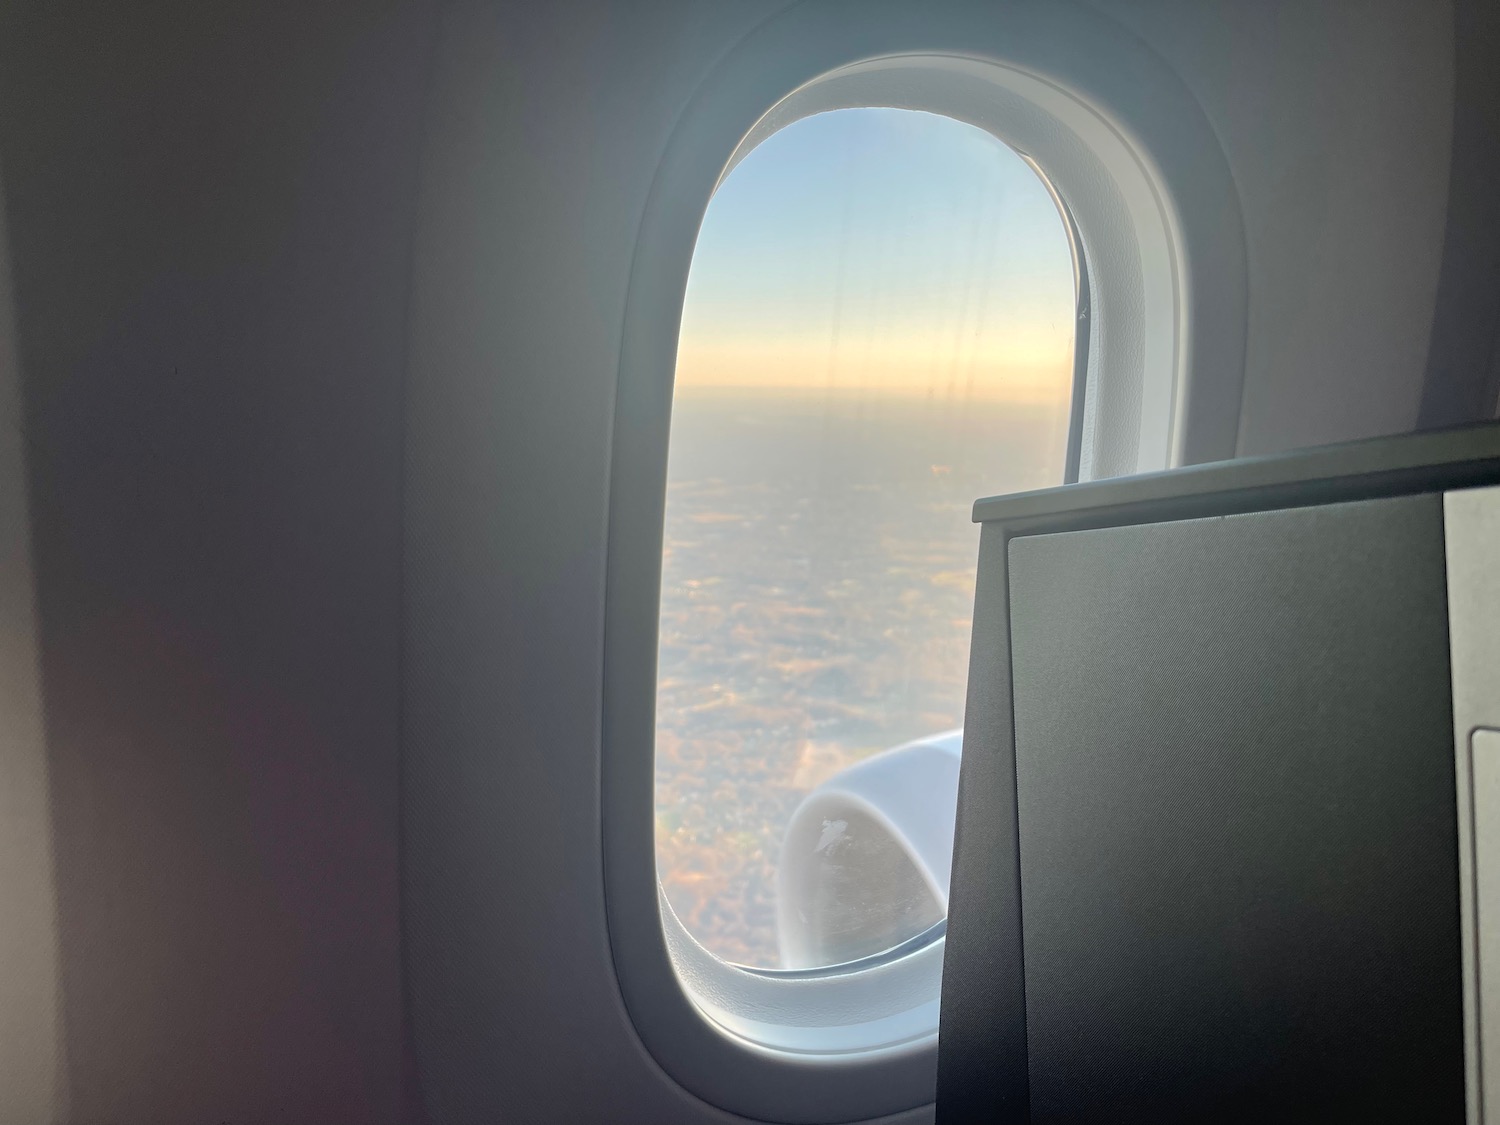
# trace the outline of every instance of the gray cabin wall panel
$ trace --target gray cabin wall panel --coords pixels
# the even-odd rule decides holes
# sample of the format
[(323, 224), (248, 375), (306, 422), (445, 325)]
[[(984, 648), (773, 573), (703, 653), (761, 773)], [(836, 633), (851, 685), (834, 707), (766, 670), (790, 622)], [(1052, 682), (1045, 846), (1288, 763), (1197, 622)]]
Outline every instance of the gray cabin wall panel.
[[(436, 11), (418, 0), (325, 0), (299, 5), (216, 4), (62, 5), (19, 1), (0, 5), (0, 133), (35, 573), (39, 672), (45, 718), (46, 822), (56, 861), (54, 981), (60, 1041), (51, 1120), (82, 1125), (204, 1125), (212, 1122), (387, 1125), (401, 1119), (402, 1013), (398, 871), (398, 733), (402, 377), (421, 121)], [(47, 1112), (4, 1113), (2, 1125), (42, 1125)], [(9, 734), (23, 732), (25, 715), (2, 715)]]

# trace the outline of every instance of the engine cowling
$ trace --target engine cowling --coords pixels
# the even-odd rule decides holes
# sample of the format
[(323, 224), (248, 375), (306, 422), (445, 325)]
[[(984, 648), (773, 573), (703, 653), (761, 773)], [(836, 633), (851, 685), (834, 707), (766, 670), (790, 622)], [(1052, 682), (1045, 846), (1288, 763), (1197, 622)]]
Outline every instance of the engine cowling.
[(881, 953), (931, 928), (946, 916), (962, 735), (958, 729), (889, 749), (841, 771), (807, 794), (788, 820), (777, 871), (777, 926), (782, 967), (810, 968), (834, 965)]

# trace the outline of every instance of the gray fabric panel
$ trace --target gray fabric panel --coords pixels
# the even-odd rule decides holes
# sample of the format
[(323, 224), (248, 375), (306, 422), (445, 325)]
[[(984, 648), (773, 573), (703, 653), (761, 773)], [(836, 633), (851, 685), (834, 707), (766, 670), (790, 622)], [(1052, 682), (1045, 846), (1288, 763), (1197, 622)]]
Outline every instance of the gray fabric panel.
[(1032, 1121), (1040, 1122), (1258, 1120), (1461, 1121), (1464, 1107), (1452, 737), (1440, 498), (1417, 497), (1025, 538), (1010, 543), (1014, 696)]

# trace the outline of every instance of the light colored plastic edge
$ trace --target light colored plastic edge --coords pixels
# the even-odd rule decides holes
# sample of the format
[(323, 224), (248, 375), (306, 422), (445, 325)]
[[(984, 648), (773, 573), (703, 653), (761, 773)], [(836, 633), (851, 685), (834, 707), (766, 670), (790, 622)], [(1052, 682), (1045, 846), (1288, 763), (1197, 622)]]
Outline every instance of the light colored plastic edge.
[[(1500, 753), (1494, 745), (1500, 736), (1484, 728), (1500, 728), (1500, 486), (1445, 493), (1444, 522), (1455, 734), (1455, 758), (1459, 832), (1459, 865), (1464, 993), (1465, 1066), (1469, 1125), (1497, 1120), (1494, 1104), (1500, 1100), (1500, 919), (1486, 918), (1486, 929), (1481, 933), (1481, 885), (1477, 850), (1483, 826), (1493, 838), (1500, 809), (1481, 800), (1496, 794), (1478, 791), (1474, 780), (1490, 776), (1475, 759), (1481, 753)], [(1495, 874), (1488, 871), (1485, 882), (1493, 889)]]
[(1475, 729), (1470, 738), (1471, 833), (1473, 845), (1468, 849), (1474, 868), (1471, 890), (1474, 910), (1475, 976), (1472, 993), (1475, 1012), (1475, 1054), (1479, 1066), (1475, 1086), (1477, 1116), (1483, 1121), (1487, 1104), (1492, 1104), (1500, 1093), (1500, 1044), (1495, 1043), (1500, 1025), (1500, 934), (1500, 729)]
[[(654, 855), (654, 706), (663, 500), (673, 372), (683, 296), (699, 223), (717, 182), (756, 131), (787, 107), (804, 117), (824, 94), (947, 113), (985, 127), (1033, 156), (1074, 211), (1091, 268), (1118, 257), (1118, 272), (1095, 278), (1095, 309), (1110, 309), (1094, 326), (1086, 438), (1094, 476), (1231, 454), (1237, 426), (1244, 332), (1244, 252), (1238, 205), (1222, 152), (1200, 108), (1168, 67), (1116, 23), (1067, 3), (1007, 7), (945, 0), (915, 6), (897, 0), (808, 0), (762, 24), (725, 57), (697, 94), (667, 144), (640, 228), (624, 319), (613, 447), (606, 599), (601, 815), (611, 949), (624, 1004), (646, 1048), (669, 1075), (699, 1098), (752, 1119), (813, 1124), (867, 1119), (931, 1103), (936, 1088), (936, 1018), (942, 942), (861, 972), (774, 980), (725, 965), (697, 946), (660, 902)], [(1192, 185), (1189, 195), (1169, 192), (1172, 183)]]
[(705, 1016), (741, 1042), (743, 1049), (776, 1059), (789, 1053), (812, 1059), (834, 1060), (852, 1055), (868, 1060), (900, 1054), (934, 1036), (942, 963), (941, 939), (898, 958), (850, 972), (834, 968), (821, 976), (787, 976), (744, 970), (723, 962), (688, 935), (662, 895), (660, 905), (670, 956), (681, 982)]

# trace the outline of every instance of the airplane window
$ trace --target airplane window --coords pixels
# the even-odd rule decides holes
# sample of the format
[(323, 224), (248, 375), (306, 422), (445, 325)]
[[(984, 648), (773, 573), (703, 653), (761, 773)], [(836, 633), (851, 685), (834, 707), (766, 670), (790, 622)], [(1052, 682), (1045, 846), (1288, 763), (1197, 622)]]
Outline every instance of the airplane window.
[(659, 643), (656, 763), (657, 864), (667, 900), (690, 934), (722, 960), (760, 969), (810, 969), (872, 956), (929, 932), (944, 919), (978, 537), (969, 512), (974, 498), (1062, 482), (1073, 387), (1075, 274), (1069, 233), (1047, 186), (1024, 158), (983, 130), (933, 113), (874, 108), (837, 110), (802, 119), (764, 140), (726, 177), (709, 206), (694, 253), (680, 334), (669, 456)]

